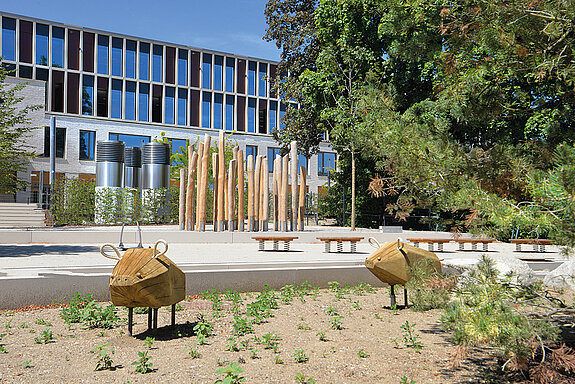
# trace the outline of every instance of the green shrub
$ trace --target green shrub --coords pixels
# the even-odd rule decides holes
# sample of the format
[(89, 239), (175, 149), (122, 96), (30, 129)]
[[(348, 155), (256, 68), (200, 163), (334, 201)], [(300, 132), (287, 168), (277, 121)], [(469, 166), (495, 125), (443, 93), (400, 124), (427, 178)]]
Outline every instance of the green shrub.
[(115, 311), (116, 307), (113, 305), (109, 305), (105, 308), (95, 302), (92, 295), (89, 294), (84, 296), (79, 291), (74, 296), (69, 302), (67, 306), (62, 309), (61, 316), (68, 325), (75, 323), (81, 323), (90, 328), (100, 328), (109, 329), (117, 327), (120, 320)]
[(443, 308), (448, 304), (451, 299), (452, 293), (455, 287), (456, 281), (455, 277), (447, 278), (435, 271), (432, 267), (432, 261), (428, 259), (423, 259), (414, 263), (408, 269), (412, 277), (405, 286), (409, 293), (409, 299), (412, 305), (411, 308), (417, 311), (424, 311), (436, 308)]
[(94, 222), (95, 188), (95, 180), (90, 180), (75, 178), (68, 178), (64, 177), (57, 179), (53, 189), (52, 188), (50, 199), (50, 212), (55, 225), (80, 225)]

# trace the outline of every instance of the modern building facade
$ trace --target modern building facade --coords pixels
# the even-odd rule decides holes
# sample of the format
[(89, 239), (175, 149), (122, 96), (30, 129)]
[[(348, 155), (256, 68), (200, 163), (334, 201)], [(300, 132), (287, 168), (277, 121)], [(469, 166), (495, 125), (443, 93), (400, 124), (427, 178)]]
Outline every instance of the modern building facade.
[[(127, 146), (138, 146), (164, 134), (172, 141), (172, 152), (178, 152), (188, 139), (193, 144), (206, 133), (216, 139), (221, 129), (230, 133), (229, 139), (250, 155), (259, 154), (274, 158), (280, 147), (269, 134), (281, 126), (287, 106), (272, 89), (270, 79), (274, 79), (277, 71), (276, 62), (102, 31), (0, 12), (1, 26), (0, 50), (5, 68), (14, 70), (12, 82), (25, 81), (30, 83), (24, 92), (25, 103), (45, 105), (45, 109), (32, 117), (34, 125), (46, 128), (35, 130), (28, 143), (37, 151), (39, 157), (32, 161), (27, 176), (31, 182), (31, 189), (16, 196), (18, 202), (35, 201), (42, 186), (48, 183), (49, 159), (49, 119), (56, 116), (56, 173), (91, 179), (95, 174), (95, 148), (97, 140), (123, 140)], [(308, 161), (300, 155), (300, 165), (307, 165), (310, 192), (322, 192), (330, 170), (335, 167), (335, 154), (328, 143), (322, 143), (320, 153)]]

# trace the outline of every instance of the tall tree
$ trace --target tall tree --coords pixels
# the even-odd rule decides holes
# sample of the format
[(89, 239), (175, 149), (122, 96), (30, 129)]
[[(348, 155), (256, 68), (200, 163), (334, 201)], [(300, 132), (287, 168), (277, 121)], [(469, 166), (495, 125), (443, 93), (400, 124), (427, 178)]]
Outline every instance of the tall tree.
[(24, 142), (34, 128), (30, 124), (29, 113), (42, 107), (38, 105), (27, 105), (20, 93), (26, 85), (25, 83), (10, 84), (6, 82), (6, 78), (9, 73), (0, 60), (0, 193), (7, 193), (11, 194), (23, 189), (28, 182), (18, 177), (18, 173), (26, 171), (28, 164), (28, 160), (35, 155), (32, 148)]

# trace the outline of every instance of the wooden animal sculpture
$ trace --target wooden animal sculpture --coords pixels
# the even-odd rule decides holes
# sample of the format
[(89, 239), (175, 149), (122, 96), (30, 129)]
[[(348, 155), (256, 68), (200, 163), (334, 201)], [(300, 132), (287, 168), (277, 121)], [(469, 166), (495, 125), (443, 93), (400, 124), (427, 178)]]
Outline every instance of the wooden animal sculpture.
[[(175, 304), (185, 299), (185, 276), (182, 270), (165, 255), (168, 249), (168, 245), (164, 240), (160, 240), (151, 248), (130, 248), (122, 256), (117, 248), (110, 244), (101, 245), (100, 251), (103, 256), (118, 261), (113, 270), (109, 285), (112, 302), (115, 306), (128, 306), (128, 329), (131, 336), (132, 333), (133, 307), (148, 307), (148, 328), (157, 328), (157, 312), (159, 307), (172, 305), (172, 325), (175, 325)], [(115, 252), (116, 256), (105, 254), (104, 247), (110, 247)], [(158, 250), (158, 244), (163, 244), (165, 248), (160, 254)], [(154, 312), (152, 325), (152, 308)]]
[[(394, 285), (404, 285), (412, 278), (408, 267), (410, 267), (417, 263), (420, 268), (430, 268), (439, 273), (441, 272), (441, 264), (439, 258), (432, 252), (409, 245), (405, 244), (398, 239), (397, 242), (387, 242), (380, 245), (375, 239), (370, 238), (369, 243), (378, 249), (372, 255), (365, 260), (365, 266), (381, 281), (390, 285), (391, 306), (394, 306), (396, 302), (395, 298)], [(407, 292), (404, 288), (405, 300), (405, 305), (407, 305)]]

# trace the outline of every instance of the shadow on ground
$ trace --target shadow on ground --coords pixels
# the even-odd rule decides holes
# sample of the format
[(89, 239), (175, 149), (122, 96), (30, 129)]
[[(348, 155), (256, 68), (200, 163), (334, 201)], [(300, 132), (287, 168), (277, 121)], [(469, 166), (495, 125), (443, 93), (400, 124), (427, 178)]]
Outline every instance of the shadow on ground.
[(99, 252), (99, 248), (95, 246), (65, 245), (0, 245), (0, 257), (25, 257), (47, 255), (70, 255), (93, 252)]

